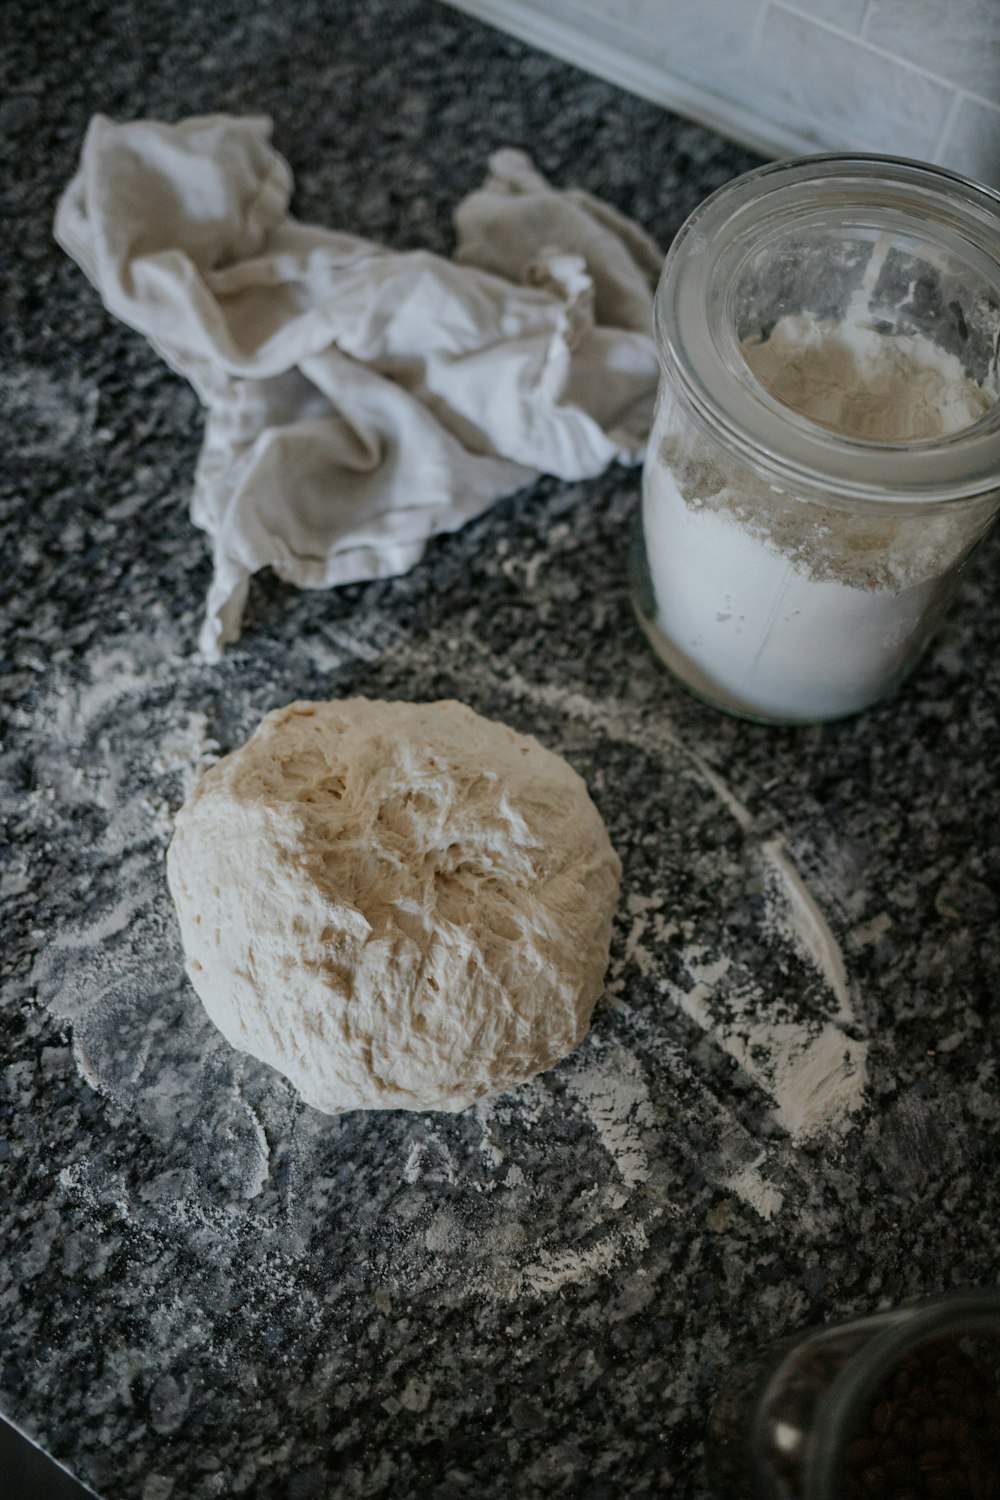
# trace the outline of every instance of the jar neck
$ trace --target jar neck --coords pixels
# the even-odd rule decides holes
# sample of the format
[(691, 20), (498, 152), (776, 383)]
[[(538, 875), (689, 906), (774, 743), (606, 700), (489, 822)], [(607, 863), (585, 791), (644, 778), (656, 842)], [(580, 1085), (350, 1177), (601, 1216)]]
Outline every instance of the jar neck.
[(851, 437), (808, 420), (771, 395), (751, 373), (740, 347), (748, 331), (766, 337), (783, 311), (798, 312), (807, 307), (842, 320), (853, 296), (882, 322), (888, 305), (886, 286), (895, 287), (897, 332), (916, 324), (906, 303), (908, 254), (919, 265), (948, 265), (938, 287), (939, 301), (957, 279), (971, 307), (967, 321), (958, 302), (945, 336), (970, 353), (978, 381), (996, 380), (995, 339), (1000, 336), (1000, 195), (939, 169), (893, 160), (858, 156), (809, 158), (759, 169), (719, 190), (696, 210), (673, 242), (656, 295), (655, 322), (659, 355), (665, 372), (707, 428), (777, 488), (813, 487), (854, 499), (910, 502), (979, 498), (996, 490), (1000, 468), (1000, 404), (964, 429), (928, 440), (883, 442)]

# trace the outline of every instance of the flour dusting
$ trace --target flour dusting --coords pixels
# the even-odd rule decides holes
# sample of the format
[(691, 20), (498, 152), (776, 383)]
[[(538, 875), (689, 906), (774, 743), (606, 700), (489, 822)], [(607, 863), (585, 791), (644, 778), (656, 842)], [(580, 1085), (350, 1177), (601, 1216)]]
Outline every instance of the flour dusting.
[(649, 1160), (642, 1141), (643, 1128), (654, 1124), (654, 1116), (647, 1091), (636, 1059), (617, 1049), (603, 1049), (597, 1055), (594, 1065), (569, 1075), (568, 1089), (581, 1103), (600, 1140), (621, 1176), (625, 1189), (632, 1190), (647, 1180), (649, 1173)]
[(185, 799), (192, 793), (203, 769), (219, 760), (219, 745), (211, 736), (206, 715), (198, 710), (187, 713), (180, 722), (164, 736), (153, 758), (153, 768), (162, 775), (177, 773), (180, 777), (182, 794)]
[[(727, 986), (724, 1004), (716, 1004), (717, 988), (733, 967), (724, 952), (707, 961), (704, 950), (693, 946), (684, 957), (693, 986), (666, 986), (679, 1005), (774, 1100), (776, 1119), (797, 1142), (828, 1132), (841, 1133), (864, 1103), (867, 1074), (867, 1045), (839, 1028), (856, 1024), (842, 950), (828, 921), (780, 838), (758, 839), (754, 815), (704, 759), (681, 741), (672, 725), (661, 717), (654, 721), (636, 705), (607, 698), (598, 703), (576, 690), (529, 682), (516, 672), (504, 674), (500, 663), (491, 663), (498, 684), (530, 701), (548, 704), (573, 718), (596, 726), (613, 741), (627, 737), (680, 775), (692, 769), (742, 831), (750, 859), (761, 859), (773, 877), (768, 890), (770, 924), (776, 939), (788, 938), (820, 976), (833, 1003), (832, 1018), (813, 1016), (799, 1020), (777, 1019), (772, 1000), (746, 972)], [(625, 901), (632, 919), (625, 950), (644, 975), (654, 973), (664, 945), (686, 935), (684, 925), (667, 916), (658, 897), (632, 897), (626, 892)]]
[(526, 1288), (537, 1294), (549, 1296), (569, 1285), (578, 1284), (615, 1268), (626, 1255), (634, 1255), (644, 1250), (648, 1242), (645, 1229), (640, 1223), (628, 1229), (608, 1236), (586, 1249), (543, 1253), (537, 1261), (523, 1268), (517, 1279), (508, 1289), (508, 1297), (512, 1301)]
[(784, 921), (825, 980), (838, 1005), (836, 1019), (851, 1024), (855, 1018), (848, 991), (848, 986), (842, 950), (831, 930), (828, 922), (780, 839), (771, 839), (762, 844), (762, 852), (778, 876), (784, 899), (779, 919)]
[[(284, 1297), (296, 1256), (319, 1257), (334, 1277), (370, 1276), (402, 1296), (503, 1303), (562, 1294), (641, 1261), (655, 1224), (677, 1211), (695, 1177), (765, 1221), (800, 1208), (811, 1192), (794, 1145), (839, 1131), (861, 1100), (864, 1050), (838, 1031), (846, 976), (822, 945), (830, 925), (792, 913), (805, 888), (769, 863), (752, 812), (705, 760), (682, 743), (671, 722), (629, 699), (591, 700), (584, 691), (532, 682), (487, 656), (472, 674), (494, 717), (513, 720), (526, 703), (542, 743), (561, 750), (560, 732), (568, 731), (571, 759), (596, 788), (609, 752), (662, 776), (664, 807), (679, 802), (700, 829), (704, 853), (690, 847), (692, 903), (678, 891), (669, 862), (642, 886), (626, 879), (609, 977), (609, 999), (597, 1008), (592, 1037), (555, 1073), (456, 1116), (345, 1116), (333, 1122), (302, 1107), (282, 1079), (223, 1043), (188, 987), (162, 868), (175, 811), (203, 768), (241, 740), (276, 699), (235, 673), (227, 681), (197, 662), (180, 663), (173, 630), (154, 620), (148, 635), (109, 643), (86, 676), (54, 677), (41, 709), (51, 734), (28, 810), (48, 837), (72, 837), (86, 824), (90, 870), (77, 925), (52, 934), (36, 965), (38, 994), (70, 1024), (78, 1072), (143, 1126), (158, 1167), (138, 1193), (119, 1179), (81, 1170), (70, 1190), (113, 1206), (130, 1233), (152, 1235), (235, 1267), (252, 1244), (268, 1296)], [(410, 681), (461, 694), (441, 672), (453, 658), (446, 635), (402, 643), (392, 628), (369, 622), (353, 646), (346, 630), (316, 634), (312, 656), (327, 696), (336, 697), (341, 672), (352, 690), (378, 696), (383, 662)], [(765, 1093), (786, 1135), (762, 1141), (738, 1121), (691, 1048), (685, 1015)], [(763, 965), (755, 970), (720, 928), (706, 935), (704, 910), (723, 913), (760, 879), (761, 863), (772, 874), (761, 897)], [(814, 1005), (791, 1013), (759, 976), (801, 961), (816, 975)], [(550, 1193), (567, 1172), (587, 1185), (554, 1213)], [(638, 978), (647, 998), (630, 999)], [(63, 812), (45, 787), (58, 786)]]
[(785, 1020), (761, 1007), (756, 988), (730, 973), (732, 965), (726, 958), (704, 962), (703, 951), (695, 947), (684, 952), (685, 966), (695, 982), (690, 989), (675, 991), (678, 1004), (693, 1021), (716, 1037), (722, 1047), (774, 1101), (777, 1121), (796, 1140), (805, 1141), (824, 1133), (842, 1129), (862, 1104), (866, 1081), (867, 1044), (853, 1040), (831, 1022), (804, 1022)]
[(772, 1184), (762, 1178), (758, 1167), (764, 1159), (763, 1152), (754, 1162), (746, 1164), (722, 1180), (724, 1185), (758, 1214), (763, 1219), (769, 1222), (775, 1218), (784, 1206), (784, 1195)]

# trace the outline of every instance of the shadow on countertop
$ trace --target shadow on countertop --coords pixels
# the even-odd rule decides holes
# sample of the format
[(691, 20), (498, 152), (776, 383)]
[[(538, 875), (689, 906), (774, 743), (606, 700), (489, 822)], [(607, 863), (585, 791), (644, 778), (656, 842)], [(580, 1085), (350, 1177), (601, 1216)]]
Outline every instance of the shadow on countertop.
[(0, 1417), (0, 1494), (4, 1500), (92, 1500), (93, 1492), (87, 1489), (8, 1423)]

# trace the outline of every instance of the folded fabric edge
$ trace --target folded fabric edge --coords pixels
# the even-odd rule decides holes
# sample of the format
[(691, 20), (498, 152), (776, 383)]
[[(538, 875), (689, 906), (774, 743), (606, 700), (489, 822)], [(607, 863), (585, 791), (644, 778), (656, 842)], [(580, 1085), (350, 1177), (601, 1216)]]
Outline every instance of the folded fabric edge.
[[(299, 559), (287, 566), (273, 556), (246, 562), (221, 552), (217, 536), (213, 538), (215, 573), (206, 601), (206, 614), (197, 645), (207, 661), (220, 661), (224, 646), (238, 639), (251, 574), (268, 565), (298, 587), (316, 589), (399, 575), (420, 561), (432, 535), (458, 528), (520, 485), (516, 483), (475, 508), (457, 509), (453, 525), (437, 525), (422, 538), (408, 542), (346, 545), (322, 562), (322, 576), (312, 576), (311, 559)], [(561, 314), (542, 363), (539, 394), (554, 409), (563, 406), (572, 351), (593, 324), (592, 281), (586, 262), (580, 256), (554, 248), (541, 251), (528, 279), (557, 297)], [(615, 459), (631, 464), (641, 459), (641, 439), (626, 419), (606, 428), (582, 406), (576, 409), (577, 442), (589, 451), (568, 464), (565, 453), (557, 455), (560, 463), (546, 470), (570, 481), (594, 476)], [(83, 164), (60, 198), (52, 228), (56, 239), (102, 294), (101, 269), (87, 221), (87, 185)], [(192, 358), (182, 360), (155, 332), (146, 330), (118, 306), (106, 301), (109, 311), (141, 331), (168, 365), (192, 382), (204, 404), (211, 406), (218, 389), (208, 362)], [(507, 148), (490, 159), (493, 173), (508, 177), (510, 192), (552, 190), (524, 153)], [(265, 117), (196, 116), (181, 124), (206, 124), (240, 118), (271, 131), (271, 122)], [(99, 140), (101, 132), (125, 129), (99, 114), (90, 123), (86, 140)], [(279, 158), (290, 179), (290, 168)], [(607, 222), (619, 216), (610, 211)]]
[[(277, 576), (287, 582), (292, 582), (283, 571), (279, 562), (268, 562), (253, 571), (227, 557), (224, 566), (212, 581), (206, 601), (206, 612), (197, 643), (198, 651), (207, 663), (216, 664), (221, 661), (225, 648), (239, 641), (251, 574), (270, 566)], [(410, 571), (422, 558), (430, 538), (406, 544), (398, 543), (391, 548), (366, 545), (344, 549), (337, 557), (339, 576), (312, 579), (301, 577), (293, 581), (295, 586), (304, 590), (320, 590), (397, 576)]]

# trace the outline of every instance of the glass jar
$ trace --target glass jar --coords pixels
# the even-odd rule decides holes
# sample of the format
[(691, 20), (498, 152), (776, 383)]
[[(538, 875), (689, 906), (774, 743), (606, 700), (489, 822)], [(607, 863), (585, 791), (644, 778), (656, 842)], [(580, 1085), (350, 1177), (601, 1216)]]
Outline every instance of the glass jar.
[(954, 1292), (911, 1307), (884, 1312), (785, 1339), (730, 1376), (710, 1416), (707, 1449), (710, 1483), (720, 1500), (844, 1500), (870, 1495), (885, 1500), (941, 1495), (953, 1500), (997, 1500), (1000, 1482), (1000, 1291)]
[(679, 679), (710, 704), (763, 722), (808, 722), (852, 715), (891, 692), (916, 661), (954, 588), (958, 571), (992, 522), (1000, 502), (1000, 194), (937, 168), (893, 158), (820, 156), (767, 166), (737, 179), (706, 200), (683, 225), (667, 257), (654, 305), (661, 374), (634, 553), (634, 595), (639, 618), (655, 650)]

